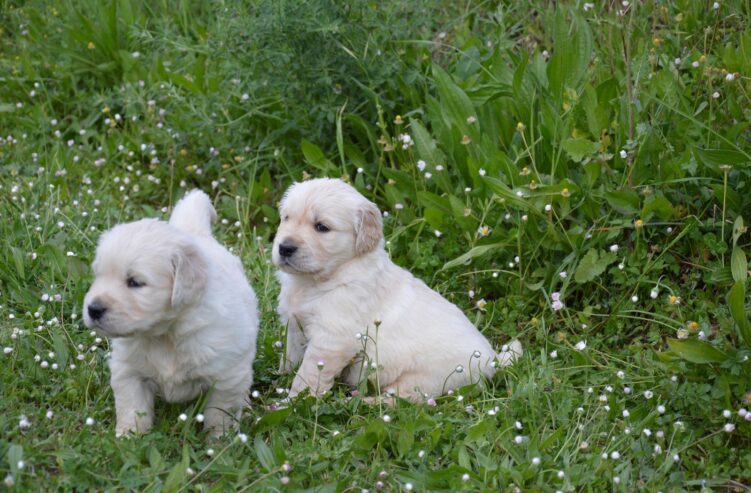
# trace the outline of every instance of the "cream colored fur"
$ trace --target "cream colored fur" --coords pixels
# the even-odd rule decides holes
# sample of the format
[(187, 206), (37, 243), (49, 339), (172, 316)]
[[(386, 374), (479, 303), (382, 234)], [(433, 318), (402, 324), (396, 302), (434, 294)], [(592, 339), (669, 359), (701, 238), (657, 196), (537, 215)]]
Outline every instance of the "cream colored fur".
[[(151, 430), (154, 418), (154, 399), (159, 396), (170, 402), (182, 402), (196, 398), (199, 394), (208, 393), (204, 425), (213, 436), (228, 431), (239, 417), (252, 383), (258, 321), (256, 298), (245, 277), (241, 263), (211, 236), (211, 224), (217, 216), (209, 199), (203, 192), (194, 189), (176, 205), (169, 222), (147, 219), (116, 226), (101, 236), (93, 266), (96, 279), (84, 299), (84, 321), (87, 326), (96, 329), (111, 338), (111, 385), (114, 393), (117, 417), (116, 434)], [(98, 319), (91, 318), (92, 305), (106, 309)]]
[[(381, 214), (375, 205), (340, 179), (316, 179), (292, 185), (287, 191), (280, 206), (281, 222), (274, 241), (273, 262), (278, 267), (281, 286), (278, 310), (283, 323), (287, 325), (287, 347), (280, 366), (282, 371), (291, 371), (299, 366), (290, 391), (291, 398), (306, 389), (320, 393), (329, 390), (339, 375), (350, 385), (356, 385), (366, 375), (385, 391), (418, 401), (479, 380), (480, 376), (492, 377), (496, 366), (509, 365), (521, 352), (521, 345), (515, 340), (508, 351), (496, 353), (487, 340), (458, 308), (404, 269), (394, 264), (383, 247)], [(279, 247), (297, 247), (292, 255), (283, 256)], [(362, 362), (379, 371), (368, 373)], [(329, 231), (316, 231), (317, 224)], [(366, 334), (365, 343), (356, 334)]]

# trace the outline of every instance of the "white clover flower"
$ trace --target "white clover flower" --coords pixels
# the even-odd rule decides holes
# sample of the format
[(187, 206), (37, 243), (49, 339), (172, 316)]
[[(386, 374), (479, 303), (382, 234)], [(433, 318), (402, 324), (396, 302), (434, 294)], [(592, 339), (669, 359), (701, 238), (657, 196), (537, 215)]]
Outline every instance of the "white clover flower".
[(542, 460), (538, 457), (533, 457), (531, 463), (536, 466), (540, 465), (541, 461)]
[(660, 414), (664, 414), (666, 411), (666, 409), (664, 405), (658, 405), (657, 408), (657, 412)]
[(462, 476), (462, 481), (466, 482), (469, 481), (470, 477), (470, 475), (466, 473), (465, 472)]
[(587, 346), (586, 340), (582, 340), (582, 341), (577, 342), (575, 346), (575, 349), (579, 351), (583, 351)]
[(31, 423), (25, 415), (21, 415), (18, 425), (20, 429), (27, 429), (31, 427)]
[(626, 150), (621, 150), (619, 154), (622, 159), (626, 159), (628, 155)]
[(424, 457), (426, 453), (425, 450), (420, 450), (418, 453), (418, 457), (421, 458), (423, 458)]
[(637, 303), (639, 299), (637, 295), (633, 295), (631, 298), (631, 300), (633, 303)]
[(52, 418), (54, 414), (52, 410), (47, 410), (46, 414), (46, 418), (49, 419), (51, 419)]
[(716, 91), (712, 94), (712, 98), (715, 99), (719, 99), (720, 97), (720, 93)]
[(723, 410), (722, 414), (724, 418), (728, 419), (732, 416), (732, 412), (730, 410), (726, 409), (724, 410)]
[(13, 347), (4, 347), (3, 351), (6, 355), (10, 354), (13, 350)]
[(619, 246), (618, 244), (614, 244), (609, 247), (610, 251), (614, 253), (619, 251)]
[(735, 429), (735, 425), (732, 423), (727, 423), (723, 426), (723, 430), (727, 433), (730, 433), (734, 431)]
[(514, 441), (516, 444), (520, 444), (523, 443), (523, 436), (520, 435), (516, 435), (514, 439)]
[(645, 427), (642, 431), (644, 435), (648, 437), (652, 435), (652, 433), (650, 429), (646, 428)]
[(645, 390), (643, 394), (646, 399), (652, 399), (654, 394), (653, 393), (651, 390)]
[(623, 417), (628, 417), (630, 416), (630, 412), (626, 409), (625, 408), (622, 412)]
[(550, 352), (549, 355), (551, 359), (556, 359), (558, 356), (557, 350), (554, 350)]
[(619, 370), (616, 374), (617, 378), (622, 379), (626, 378), (625, 377), (625, 372), (621, 370)]
[(544, 209), (546, 212), (550, 212), (552, 210), (552, 206), (551, 204), (547, 204), (544, 207)]
[(179, 420), (184, 422), (187, 421), (188, 415), (184, 413), (181, 413), (178, 417)]
[(659, 295), (659, 291), (656, 289), (652, 289), (650, 292), (650, 298), (653, 299), (657, 299)]
[(486, 170), (484, 168), (480, 168), (478, 172), (480, 176), (485, 176), (486, 174)]
[(92, 426), (95, 424), (95, 420), (91, 417), (87, 417), (85, 421), (85, 424), (88, 426)]
[(619, 452), (617, 451), (613, 451), (612, 453), (611, 451), (610, 457), (614, 460), (616, 460), (620, 458), (621, 456)]
[(202, 414), (200, 413), (196, 415), (195, 420), (200, 423), (204, 422), (205, 418), (206, 417)]
[(388, 423), (391, 422), (391, 417), (389, 415), (385, 414), (382, 418), (384, 422)]
[(559, 479), (563, 479), (565, 476), (565, 472), (563, 470), (559, 470), (557, 474), (557, 476)]

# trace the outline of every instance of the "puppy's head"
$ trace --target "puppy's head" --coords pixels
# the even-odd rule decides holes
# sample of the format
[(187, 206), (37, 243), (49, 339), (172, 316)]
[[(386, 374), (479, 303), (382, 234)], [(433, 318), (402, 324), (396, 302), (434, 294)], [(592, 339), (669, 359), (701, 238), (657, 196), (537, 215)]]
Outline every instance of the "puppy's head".
[(85, 297), (83, 311), (86, 327), (97, 329), (111, 337), (125, 337), (139, 334), (152, 333), (156, 335), (163, 332), (167, 324), (176, 318), (187, 305), (198, 300), (205, 288), (207, 281), (207, 263), (197, 247), (189, 237), (165, 222), (152, 219), (119, 225), (106, 233), (100, 238), (93, 266), (95, 280)]
[(285, 272), (300, 275), (329, 276), (342, 264), (382, 246), (383, 235), (381, 214), (377, 207), (349, 185), (340, 180), (323, 178), (294, 184), (286, 191), (280, 206), (280, 224), (274, 241), (272, 259), (275, 265)]

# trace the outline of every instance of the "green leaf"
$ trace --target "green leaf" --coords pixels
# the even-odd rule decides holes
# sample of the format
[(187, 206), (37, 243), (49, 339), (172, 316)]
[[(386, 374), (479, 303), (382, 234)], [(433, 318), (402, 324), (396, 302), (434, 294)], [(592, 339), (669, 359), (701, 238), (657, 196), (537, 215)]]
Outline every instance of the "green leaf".
[(264, 430), (277, 427), (286, 420), (292, 411), (291, 406), (277, 410), (268, 412), (262, 416), (260, 420), (256, 422), (253, 428), (253, 433), (258, 433)]
[(577, 266), (575, 273), (574, 278), (577, 283), (585, 283), (593, 280), (605, 271), (607, 267), (618, 258), (612, 253), (605, 253), (600, 256), (597, 250), (592, 248), (588, 250)]
[(673, 216), (674, 212), (672, 204), (664, 197), (659, 196), (644, 206), (641, 213), (641, 218), (646, 221), (654, 214), (656, 213), (659, 218), (663, 220), (667, 220)]
[(257, 456), (260, 463), (266, 471), (270, 471), (275, 468), (275, 461), (273, 453), (269, 446), (265, 443), (261, 435), (262, 434), (256, 434), (254, 441), (254, 448)]
[(743, 217), (739, 215), (736, 218), (733, 229), (733, 245), (735, 246), (739, 237), (743, 234), (744, 226)]
[(620, 213), (626, 215), (635, 215), (639, 209), (639, 197), (637, 193), (631, 190), (621, 189), (621, 190), (605, 192), (604, 197), (610, 206)]
[(451, 212), (451, 206), (448, 199), (445, 198), (431, 192), (425, 191), (417, 191), (417, 197), (420, 204), (427, 208), (429, 207), (440, 210), (447, 214)]
[(562, 146), (572, 160), (576, 162), (581, 162), (586, 157), (593, 155), (598, 151), (600, 146), (598, 142), (593, 142), (584, 138), (579, 138), (575, 139), (567, 139), (562, 142)]
[(732, 287), (727, 297), (727, 302), (731, 312), (733, 319), (738, 327), (740, 335), (748, 347), (751, 347), (751, 325), (748, 321), (745, 306), (745, 281), (738, 281)]
[(739, 246), (735, 246), (732, 251), (731, 260), (731, 270), (734, 282), (745, 282), (748, 274), (748, 263), (744, 252)]
[(165, 481), (163, 489), (164, 492), (174, 492), (178, 491), (185, 481), (187, 473), (187, 468), (189, 464), (189, 455), (187, 445), (183, 445), (183, 449), (182, 460), (174, 465)]
[(13, 475), (17, 477), (19, 473), (18, 463), (23, 459), (23, 450), (22, 446), (17, 444), (12, 444), (9, 448), (7, 453), (10, 469)]
[(443, 153), (438, 148), (436, 143), (430, 134), (420, 122), (412, 119), (410, 128), (415, 144), (417, 155), (423, 160), (432, 165), (443, 164), (445, 160)]
[(332, 171), (336, 171), (336, 167), (325, 156), (322, 150), (314, 144), (306, 139), (303, 139), (301, 145), (301, 149), (306, 160), (310, 165), (318, 169), (324, 173), (331, 173)]
[(462, 265), (464, 265), (474, 258), (485, 254), (491, 251), (508, 246), (508, 242), (501, 242), (492, 244), (476, 246), (464, 254), (446, 263), (442, 268), (442, 270), (450, 269)]
[(696, 147), (692, 149), (696, 160), (711, 168), (715, 168), (719, 170), (719, 167), (723, 165), (731, 165), (733, 166), (744, 165), (749, 162), (749, 157), (742, 152), (736, 150), (724, 149), (703, 149)]
[(724, 353), (708, 343), (694, 339), (681, 340), (675, 339), (668, 339), (668, 345), (670, 350), (685, 360), (690, 362), (699, 364), (716, 363), (721, 363), (729, 357)]

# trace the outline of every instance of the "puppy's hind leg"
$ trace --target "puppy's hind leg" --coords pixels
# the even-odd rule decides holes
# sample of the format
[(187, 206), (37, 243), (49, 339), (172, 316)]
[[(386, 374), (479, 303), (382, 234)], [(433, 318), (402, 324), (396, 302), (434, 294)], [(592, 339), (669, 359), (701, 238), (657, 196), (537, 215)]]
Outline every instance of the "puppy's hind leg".
[(143, 379), (134, 376), (122, 377), (113, 376), (111, 384), (115, 398), (116, 410), (116, 436), (121, 436), (130, 432), (141, 433), (146, 433), (152, 428), (154, 415), (153, 407), (154, 403), (154, 394)]

